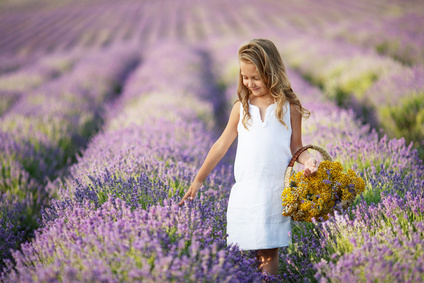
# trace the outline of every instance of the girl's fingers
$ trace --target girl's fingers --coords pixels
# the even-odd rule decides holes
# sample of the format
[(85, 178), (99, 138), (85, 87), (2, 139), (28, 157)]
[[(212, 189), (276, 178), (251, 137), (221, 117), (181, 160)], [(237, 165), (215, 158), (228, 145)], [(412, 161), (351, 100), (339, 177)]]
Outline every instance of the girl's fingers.
[(183, 204), (186, 199), (187, 201), (187, 199), (191, 201), (192, 199), (193, 201), (193, 196), (191, 195), (193, 195), (191, 191), (190, 189), (189, 192), (188, 190), (179, 204), (180, 205), (182, 205)]
[(304, 172), (304, 176), (306, 177), (310, 177), (316, 174), (317, 171), (315, 166), (312, 170), (309, 168), (305, 168)]
[(179, 204), (180, 205), (182, 205), (187, 198), (189, 194), (189, 191), (187, 191), (185, 195), (183, 197)]

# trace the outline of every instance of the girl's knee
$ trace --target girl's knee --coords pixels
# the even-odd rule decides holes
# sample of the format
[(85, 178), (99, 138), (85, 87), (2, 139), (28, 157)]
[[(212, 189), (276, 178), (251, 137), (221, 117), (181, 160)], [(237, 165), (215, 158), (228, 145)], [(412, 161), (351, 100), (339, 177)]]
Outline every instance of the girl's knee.
[(265, 258), (275, 258), (273, 257), (278, 256), (278, 248), (273, 248), (275, 249), (266, 249), (258, 250), (258, 255)]

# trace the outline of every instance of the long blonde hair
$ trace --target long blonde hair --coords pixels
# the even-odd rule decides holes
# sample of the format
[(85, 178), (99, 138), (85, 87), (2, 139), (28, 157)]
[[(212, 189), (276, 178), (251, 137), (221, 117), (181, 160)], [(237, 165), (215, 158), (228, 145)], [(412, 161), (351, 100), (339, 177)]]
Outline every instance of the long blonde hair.
[[(265, 39), (254, 39), (240, 46), (238, 53), (239, 62), (241, 61), (254, 64), (261, 79), (264, 83), (273, 98), (277, 101), (276, 116), (281, 123), (288, 128), (283, 119), (285, 111), (283, 110), (286, 100), (295, 105), (295, 109), (305, 118), (309, 117), (311, 113), (307, 109), (303, 108), (299, 100), (293, 91), (287, 76), (285, 67), (282, 60), (281, 56), (272, 41)], [(247, 129), (247, 122), (251, 119), (248, 102), (251, 92), (243, 83), (243, 79), (240, 71), (237, 91), (238, 99), (242, 104), (244, 111), (244, 116), (242, 120), (243, 125)]]

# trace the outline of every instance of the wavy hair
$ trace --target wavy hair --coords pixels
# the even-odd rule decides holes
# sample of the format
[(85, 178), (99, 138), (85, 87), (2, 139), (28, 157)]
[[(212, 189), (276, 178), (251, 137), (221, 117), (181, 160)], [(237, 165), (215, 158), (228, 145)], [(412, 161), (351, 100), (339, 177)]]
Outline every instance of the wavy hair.
[[(256, 68), (260, 78), (269, 91), (271, 95), (277, 103), (276, 111), (276, 115), (279, 121), (288, 129), (288, 128), (283, 119), (285, 111), (283, 110), (286, 100), (295, 105), (295, 109), (305, 118), (309, 117), (311, 113), (307, 109), (303, 108), (299, 100), (293, 91), (287, 76), (285, 67), (280, 54), (272, 41), (265, 39), (254, 39), (240, 46), (238, 53), (239, 62), (241, 61), (254, 64)], [(243, 79), (239, 70), (239, 78), (237, 91), (238, 99), (242, 104), (244, 111), (244, 116), (242, 120), (243, 126), (247, 129), (247, 124), (250, 118), (248, 101), (252, 92), (243, 84)]]

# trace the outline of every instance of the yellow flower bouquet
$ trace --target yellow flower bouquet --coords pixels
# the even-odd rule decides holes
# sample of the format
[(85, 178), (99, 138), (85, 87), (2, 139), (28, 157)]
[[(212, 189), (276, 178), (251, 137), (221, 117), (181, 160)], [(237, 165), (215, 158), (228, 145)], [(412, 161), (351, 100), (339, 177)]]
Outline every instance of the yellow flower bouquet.
[[(283, 215), (292, 217), (293, 220), (311, 222), (313, 217), (318, 221), (324, 221), (328, 219), (328, 215), (332, 215), (335, 210), (341, 211), (347, 209), (352, 203), (357, 195), (365, 191), (365, 183), (363, 179), (357, 176), (353, 170), (349, 169), (345, 173), (340, 162), (334, 162), (328, 152), (321, 147), (314, 145), (308, 145), (299, 150), (292, 158), (286, 171), (285, 182), (285, 187), (282, 194)], [(308, 148), (314, 149), (320, 152), (325, 160), (319, 164), (317, 173), (313, 176), (309, 177), (305, 177), (303, 172), (292, 173), (293, 166), (295, 161), (300, 154)]]

